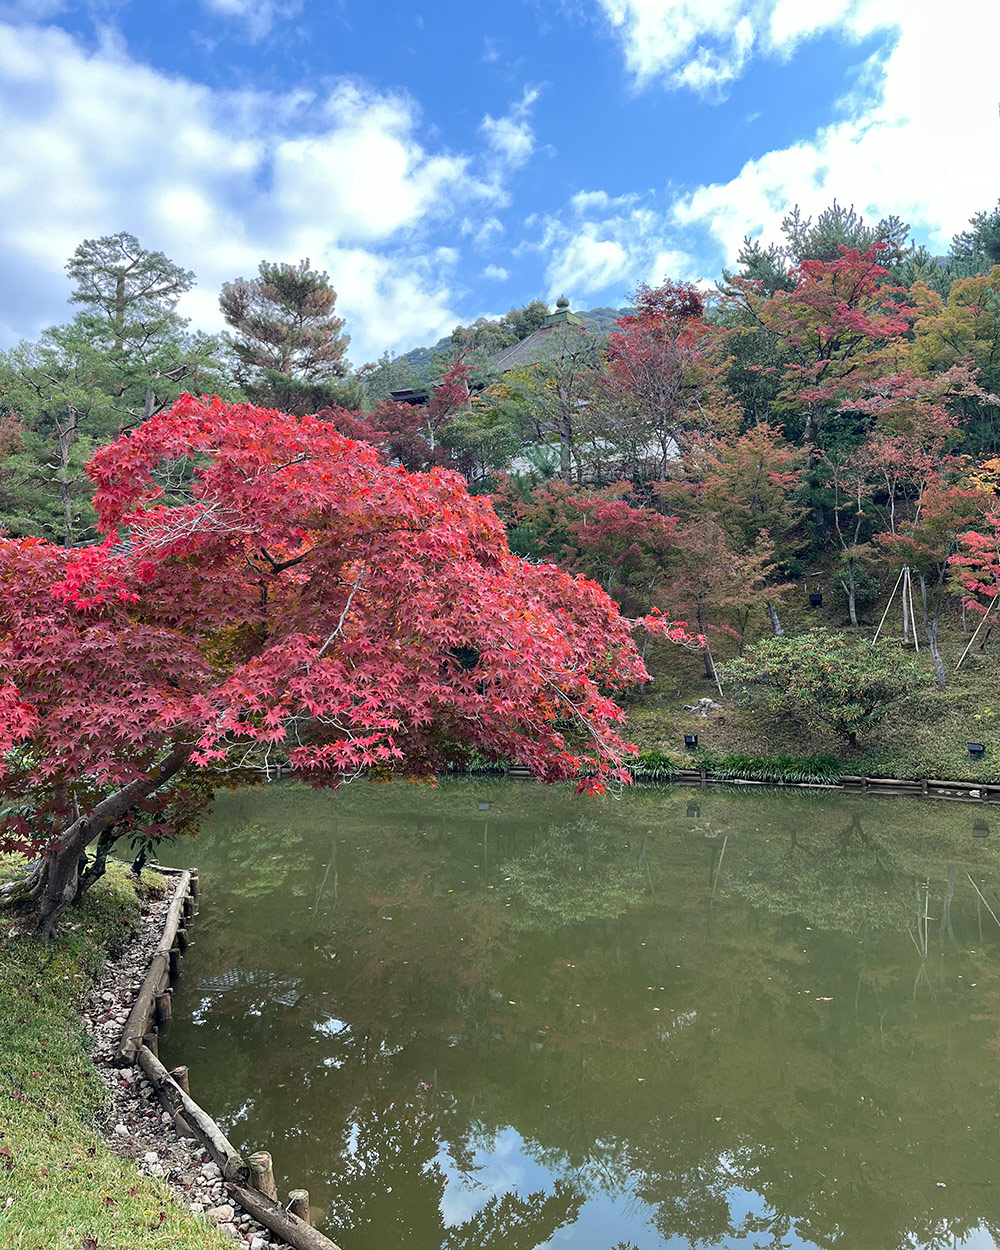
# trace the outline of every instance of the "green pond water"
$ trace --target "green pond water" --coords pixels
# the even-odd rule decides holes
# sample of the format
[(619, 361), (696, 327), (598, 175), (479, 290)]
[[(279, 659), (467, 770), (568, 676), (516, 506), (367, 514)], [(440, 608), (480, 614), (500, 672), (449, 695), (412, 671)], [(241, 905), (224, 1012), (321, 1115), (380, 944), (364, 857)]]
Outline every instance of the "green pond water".
[(618, 801), (582, 799), (530, 783), (462, 779), (430, 787), (354, 785), (334, 796), (285, 781), (217, 797), (203, 834), (172, 849), (171, 861), (200, 866), (203, 897), (161, 1058), (190, 1066), (192, 1091), (242, 1150), (271, 1150), (280, 1186), (309, 1189), (317, 1224), (346, 1250), (650, 1250), (665, 1247), (994, 1247), (1000, 1222), (1000, 810), (981, 806), (800, 791), (637, 788)]

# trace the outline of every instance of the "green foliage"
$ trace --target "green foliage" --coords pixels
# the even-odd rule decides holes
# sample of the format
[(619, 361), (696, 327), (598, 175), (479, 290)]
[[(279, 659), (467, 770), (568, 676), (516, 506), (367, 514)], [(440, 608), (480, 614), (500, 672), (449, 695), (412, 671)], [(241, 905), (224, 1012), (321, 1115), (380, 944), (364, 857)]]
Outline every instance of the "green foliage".
[[(860, 614), (873, 608), (884, 591), (879, 581), (870, 569), (858, 563), (854, 569), (855, 599), (857, 609)], [(849, 596), (844, 586), (848, 576), (845, 568), (837, 568), (832, 579), (832, 592), (833, 602), (846, 613)]]
[(992, 267), (1000, 264), (1000, 200), (993, 209), (977, 212), (970, 219), (970, 228), (955, 235), (953, 239), (949, 255), (949, 268), (955, 278), (967, 277), (987, 272)]
[(239, 278), (223, 286), (219, 306), (228, 324), (237, 332), (232, 345), (239, 364), (240, 381), (253, 401), (271, 407), (274, 373), (305, 382), (324, 382), (344, 377), (347, 371), (346, 350), (350, 339), (343, 333), (344, 320), (333, 313), (337, 295), (326, 273), (311, 269), (307, 258), (296, 265), (262, 261), (256, 279)]
[(715, 778), (777, 783), (832, 784), (838, 782), (843, 769), (842, 762), (832, 755), (797, 756), (789, 754), (780, 754), (760, 756), (739, 752), (719, 753), (703, 751), (683, 759), (654, 748), (642, 750), (628, 766), (634, 780), (644, 782), (665, 782), (676, 778), (684, 768), (705, 767)]
[(540, 300), (533, 300), (523, 307), (510, 309), (504, 317), (492, 321), (481, 317), (468, 326), (457, 326), (450, 337), (451, 347), (468, 349), (481, 348), (491, 355), (526, 338), (542, 325), (549, 312), (548, 304)]
[(764, 782), (810, 784), (836, 784), (839, 780), (844, 767), (835, 756), (797, 756), (781, 754), (770, 756), (759, 756), (737, 753), (729, 753), (716, 756), (704, 752), (697, 759), (718, 778)]
[(886, 245), (881, 262), (889, 268), (901, 262), (909, 254), (909, 226), (896, 215), (890, 215), (870, 227), (852, 205), (844, 209), (835, 199), (830, 206), (821, 211), (815, 220), (803, 217), (797, 204), (783, 220), (781, 228), (785, 241), (785, 252), (793, 264), (799, 265), (806, 260), (836, 261), (842, 248), (855, 249), (862, 253), (879, 244)]
[(639, 752), (638, 756), (627, 765), (635, 781), (668, 781), (675, 777), (684, 765), (679, 763), (669, 755), (658, 749), (648, 749)]
[(35, 344), (23, 343), (0, 356), (0, 417), (16, 418), (20, 431), (15, 445), (6, 448), (0, 435), (0, 495), (4, 499), (3, 520), (12, 533), (40, 535), (70, 545), (91, 538), (90, 484), (83, 470), (92, 450), (171, 405), (182, 392), (226, 391), (221, 343), (216, 338), (188, 331), (186, 320), (175, 313), (176, 300), (193, 285), (193, 277), (158, 252), (145, 251), (133, 236), (124, 233), (82, 243), (66, 267), (77, 285), (70, 299), (84, 307), (67, 325), (46, 329)]
[(739, 701), (775, 715), (781, 715), (824, 726), (856, 746), (858, 736), (884, 719), (893, 704), (915, 693), (927, 681), (919, 668), (892, 643), (860, 644), (826, 630), (818, 630), (797, 636), (765, 639), (750, 645), (743, 655), (720, 667), (720, 677)]

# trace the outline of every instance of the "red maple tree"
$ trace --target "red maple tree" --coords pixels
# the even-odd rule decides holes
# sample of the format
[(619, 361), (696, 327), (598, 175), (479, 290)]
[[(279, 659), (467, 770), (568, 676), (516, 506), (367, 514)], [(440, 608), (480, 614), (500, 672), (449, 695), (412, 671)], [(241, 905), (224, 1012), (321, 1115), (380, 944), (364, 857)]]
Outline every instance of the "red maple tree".
[[(0, 827), (0, 847), (42, 855), (16, 893), (34, 904), (40, 933), (52, 934), (63, 910), (99, 875), (110, 846), (124, 833), (154, 834), (195, 820), (217, 771), (277, 752), (315, 785), (334, 787), (361, 772), (427, 778), (471, 751), (524, 763), (543, 781), (576, 779), (582, 791), (628, 780), (616, 693), (648, 678), (631, 638), (632, 625), (594, 582), (512, 556), (494, 509), (451, 472), (410, 473), (316, 417), (293, 417), (247, 405), (184, 397), (170, 410), (98, 452), (89, 465), (104, 542), (70, 551), (36, 539), (0, 540), (0, 783), (7, 805)], [(685, 632), (659, 616), (647, 623), (679, 642), (697, 645)], [(80, 859), (95, 842), (97, 851), (81, 875)]]

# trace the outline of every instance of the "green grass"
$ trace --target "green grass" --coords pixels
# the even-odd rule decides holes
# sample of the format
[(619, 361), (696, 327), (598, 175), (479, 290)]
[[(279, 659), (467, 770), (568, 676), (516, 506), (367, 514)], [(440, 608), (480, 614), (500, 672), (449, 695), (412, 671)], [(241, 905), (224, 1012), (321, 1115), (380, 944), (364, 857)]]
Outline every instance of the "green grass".
[[(704, 719), (682, 709), (703, 697), (720, 698), (714, 684), (704, 679), (701, 657), (660, 643), (651, 646), (647, 664), (656, 679), (652, 691), (628, 702), (626, 737), (644, 752), (657, 752), (651, 778), (664, 776), (670, 768), (706, 766), (745, 779), (806, 780), (798, 773), (853, 774), (911, 779), (933, 778), (1000, 783), (1000, 639), (994, 640), (984, 656), (972, 655), (956, 676), (953, 669), (968, 640), (956, 619), (943, 631), (941, 645), (949, 686), (943, 693), (934, 684), (930, 656), (925, 645), (914, 659), (926, 671), (927, 684), (917, 696), (891, 709), (889, 716), (852, 749), (834, 735), (791, 718), (775, 719), (758, 711), (737, 707), (726, 697), (721, 710)], [(789, 634), (820, 623), (838, 629), (836, 614), (800, 613), (801, 620), (786, 612), (782, 618)], [(983, 741), (987, 749), (984, 759), (974, 760), (967, 751), (968, 741)], [(690, 753), (682, 746), (684, 733), (698, 733), (699, 750)], [(874, 626), (850, 632), (861, 641), (871, 640)], [(720, 665), (729, 654), (713, 642)]]
[[(140, 899), (123, 866), (114, 865), (70, 917), (62, 936), (50, 943), (9, 935), (10, 913), (0, 912), (0, 1245), (8, 1250), (117, 1250), (190, 1250), (234, 1244), (184, 1210), (162, 1182), (142, 1175), (112, 1154), (94, 1126), (106, 1096), (89, 1057), (88, 1042), (79, 1019), (82, 1001), (105, 956), (126, 942), (140, 919)], [(0, 878), (9, 879), (18, 866), (10, 860), (0, 861)]]

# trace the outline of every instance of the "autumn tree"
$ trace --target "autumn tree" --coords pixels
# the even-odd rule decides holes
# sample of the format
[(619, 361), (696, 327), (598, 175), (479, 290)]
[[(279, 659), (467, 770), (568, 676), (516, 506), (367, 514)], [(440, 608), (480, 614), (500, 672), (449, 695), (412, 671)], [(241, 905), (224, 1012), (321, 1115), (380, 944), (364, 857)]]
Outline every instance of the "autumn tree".
[(860, 396), (850, 400), (851, 409), (874, 420), (870, 434), (859, 447), (826, 457), (818, 468), (832, 495), (830, 528), (842, 555), (837, 574), (846, 596), (851, 624), (857, 626), (857, 572), (859, 564), (870, 552), (870, 540), (879, 532), (897, 533), (899, 525), (918, 515), (926, 486), (955, 458), (947, 453), (957, 436), (956, 423), (940, 397), (956, 383), (953, 376), (930, 382), (907, 371), (864, 384)]
[[(254, 401), (276, 407), (283, 402), (297, 412), (315, 411), (331, 403), (342, 404), (345, 397), (336, 382), (347, 375), (346, 351), (350, 339), (343, 333), (344, 320), (334, 314), (337, 295), (326, 273), (311, 269), (308, 258), (296, 264), (261, 261), (256, 279), (239, 278), (223, 286), (219, 305), (226, 322), (237, 332), (232, 344), (238, 363), (238, 379), (246, 394)], [(309, 388), (325, 387), (325, 402), (319, 404)]]
[[(760, 613), (765, 613), (786, 587), (769, 533), (762, 529), (750, 548), (740, 541), (737, 546), (718, 521), (707, 515), (678, 526), (666, 580), (672, 611), (689, 622), (699, 635), (733, 637), (742, 653), (751, 620)], [(703, 651), (706, 678), (714, 678), (710, 648)]]
[(735, 439), (711, 437), (696, 441), (687, 459), (687, 475), (684, 481), (665, 484), (659, 491), (667, 510), (682, 512), (687, 499), (688, 516), (712, 519), (724, 531), (730, 551), (741, 556), (759, 555), (771, 570), (766, 581), (773, 591), (766, 604), (773, 632), (780, 636), (782, 629), (776, 603), (785, 583), (777, 567), (797, 554), (803, 510), (796, 497), (804, 471), (805, 454), (786, 440), (780, 428), (762, 423)]
[(728, 301), (739, 308), (746, 326), (758, 325), (779, 348), (780, 387), (775, 398), (775, 409), (785, 414), (786, 424), (801, 430), (801, 443), (811, 450), (827, 428), (831, 417), (842, 410), (863, 382), (897, 370), (909, 321), (893, 290), (884, 286), (888, 271), (880, 262), (881, 244), (862, 252), (855, 249), (843, 250), (835, 261), (806, 260), (791, 272), (796, 284), (790, 291), (779, 290), (766, 299), (756, 282), (737, 278), (730, 285)]
[(942, 400), (965, 427), (971, 450), (995, 455), (1000, 453), (1000, 284), (1000, 265), (996, 265), (986, 273), (954, 281), (945, 299), (925, 286), (914, 288), (914, 300), (917, 308), (913, 343), (909, 354), (912, 365), (921, 375), (936, 379), (950, 378), (952, 384), (942, 386)]
[(686, 446), (690, 432), (717, 424), (715, 374), (706, 352), (713, 332), (705, 322), (703, 297), (693, 284), (666, 282), (656, 287), (640, 285), (632, 299), (635, 311), (620, 318), (608, 341), (607, 368), (594, 397), (598, 435), (618, 451), (623, 473), (631, 477), (661, 479)]
[(370, 415), (368, 422), (380, 432), (378, 442), (389, 459), (412, 471), (420, 471), (452, 463), (457, 440), (451, 441), (446, 437), (449, 426), (458, 414), (468, 409), (470, 402), (470, 369), (461, 358), (456, 358), (437, 381), (428, 388), (429, 394), (426, 402), (415, 404), (387, 399), (377, 406)]
[(594, 336), (572, 322), (554, 327), (530, 360), (509, 370), (484, 398), (527, 439), (555, 446), (558, 452), (560, 477), (568, 485), (574, 485), (574, 476), (583, 477), (581, 446), (584, 441), (595, 377), (601, 366), (599, 346)]
[(581, 491), (557, 480), (538, 486), (522, 497), (514, 484), (507, 482), (497, 496), (498, 509), (518, 531), (518, 540), (524, 553), (558, 563), (563, 570), (593, 579), (631, 615), (646, 613), (655, 608), (665, 611), (672, 600), (669, 584), (669, 567), (676, 540), (676, 519), (635, 503), (628, 484)]
[[(335, 787), (362, 771), (426, 778), (470, 750), (520, 761), (544, 781), (578, 777), (584, 790), (627, 779), (614, 694), (647, 677), (625, 621), (596, 584), (512, 557), (493, 509), (451, 473), (409, 474), (314, 418), (188, 398), (96, 454), (89, 466), (104, 543), (71, 551), (36, 539), (0, 540), (0, 773), (4, 800), (2, 849), (41, 853), (39, 864), (8, 893), (33, 908), (39, 933), (52, 934), (64, 909), (99, 875), (107, 854), (121, 835), (161, 834), (175, 823), (190, 828), (209, 790), (203, 769), (238, 766), (250, 750), (279, 753), (314, 785)], [(661, 617), (649, 625), (682, 642), (688, 636)]]

